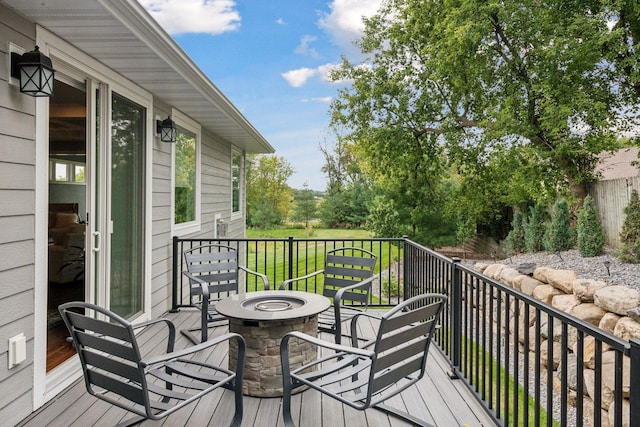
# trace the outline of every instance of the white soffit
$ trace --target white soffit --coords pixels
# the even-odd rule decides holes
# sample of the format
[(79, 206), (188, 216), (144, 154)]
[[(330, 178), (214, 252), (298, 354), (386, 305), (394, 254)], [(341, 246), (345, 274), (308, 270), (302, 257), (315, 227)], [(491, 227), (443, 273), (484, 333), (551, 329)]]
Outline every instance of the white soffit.
[(251, 153), (271, 153), (275, 151), (269, 143), (206, 76), (179, 46), (157, 23), (136, 0), (0, 0), (5, 5), (68, 42), (153, 94), (154, 97), (192, 117), (211, 133)]

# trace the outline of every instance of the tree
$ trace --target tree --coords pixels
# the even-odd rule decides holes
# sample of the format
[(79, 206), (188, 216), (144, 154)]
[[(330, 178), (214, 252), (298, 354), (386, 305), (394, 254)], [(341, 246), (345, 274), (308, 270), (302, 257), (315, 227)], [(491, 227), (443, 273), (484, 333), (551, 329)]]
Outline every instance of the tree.
[(598, 220), (595, 205), (591, 196), (586, 196), (582, 208), (578, 211), (577, 228), (577, 241), (580, 254), (584, 257), (592, 257), (600, 255), (604, 252), (605, 241), (601, 225)]
[(295, 221), (300, 221), (305, 223), (305, 228), (307, 228), (311, 219), (313, 219), (316, 214), (317, 209), (315, 196), (313, 190), (309, 189), (307, 183), (304, 184), (304, 189), (294, 191), (294, 200), (292, 214), (292, 219)]
[(625, 218), (622, 230), (620, 236), (622, 244), (618, 256), (622, 261), (632, 263), (640, 263), (640, 199), (636, 190), (632, 190), (629, 203), (624, 209)]
[(525, 235), (525, 222), (522, 213), (519, 211), (515, 211), (513, 215), (512, 228), (507, 237), (506, 241), (507, 249), (510, 253), (514, 255), (526, 252)]
[(543, 240), (546, 227), (547, 213), (544, 206), (540, 203), (537, 203), (531, 207), (527, 222), (524, 227), (525, 246), (529, 252), (537, 252), (544, 249), (544, 242)]
[(353, 145), (348, 143), (338, 136), (334, 144), (321, 145), (320, 149), (325, 158), (325, 163), (322, 168), (328, 179), (327, 191), (324, 197), (323, 202), (319, 210), (320, 219), (329, 227), (360, 227), (365, 224), (373, 198), (374, 192), (372, 183), (367, 173), (362, 170)]
[[(570, 194), (577, 201), (585, 196), (585, 184), (592, 180), (598, 152), (613, 148), (617, 130), (629, 127), (638, 120), (630, 111), (637, 111), (638, 94), (634, 89), (640, 86), (638, 56), (635, 50), (639, 25), (628, 16), (638, 16), (638, 10), (626, 2), (583, 0), (549, 0), (542, 8), (537, 0), (502, 2), (463, 0), (455, 2), (419, 2), (411, 0), (390, 0), (385, 2), (377, 15), (365, 20), (365, 34), (358, 46), (370, 60), (364, 64), (351, 63), (345, 57), (342, 69), (334, 73), (335, 80), (354, 82), (341, 91), (331, 107), (332, 122), (345, 130), (344, 138), (367, 147), (363, 155), (388, 180), (405, 180), (413, 199), (421, 203), (418, 187), (427, 193), (437, 188), (443, 155), (459, 169), (462, 191), (479, 201), (473, 213), (481, 220), (491, 221), (496, 212), (486, 207), (496, 202), (514, 206), (555, 198), (557, 193)], [(495, 183), (498, 199), (488, 200), (484, 190)], [(504, 175), (500, 182), (490, 180), (493, 175)], [(617, 17), (617, 22), (611, 29), (606, 25)], [(412, 172), (417, 176), (415, 185), (409, 178)]]
[(567, 201), (564, 198), (555, 203), (552, 211), (551, 222), (545, 235), (545, 247), (547, 251), (555, 252), (556, 251), (565, 251), (571, 249), (575, 246), (575, 230), (571, 223), (568, 205)]
[(260, 155), (254, 158), (253, 164), (247, 169), (247, 222), (249, 226), (268, 227), (281, 223), (286, 217), (290, 209), (292, 198), (292, 190), (287, 184), (287, 180), (293, 174), (294, 169), (284, 158), (273, 155)]

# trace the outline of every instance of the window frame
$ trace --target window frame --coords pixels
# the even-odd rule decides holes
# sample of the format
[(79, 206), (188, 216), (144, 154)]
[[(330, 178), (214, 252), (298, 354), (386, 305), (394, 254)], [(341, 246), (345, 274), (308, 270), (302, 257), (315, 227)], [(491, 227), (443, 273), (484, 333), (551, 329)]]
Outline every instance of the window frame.
[(171, 224), (173, 236), (181, 236), (201, 231), (202, 226), (201, 217), (201, 173), (202, 169), (201, 162), (201, 126), (195, 121), (184, 114), (177, 110), (173, 109), (171, 115), (172, 119), (176, 124), (178, 134), (181, 128), (191, 133), (195, 136), (195, 202), (195, 219), (192, 221), (176, 224), (175, 219), (175, 214), (176, 180), (175, 176), (176, 170), (176, 144), (171, 144)]
[[(84, 168), (86, 174), (86, 163), (75, 161), (61, 159), (55, 158), (51, 158), (49, 161), (49, 182), (53, 184), (86, 185), (86, 175), (85, 176), (85, 180), (81, 181), (76, 181), (76, 175), (75, 171), (76, 167), (80, 167)], [(66, 180), (58, 180), (56, 170), (57, 165), (64, 165), (66, 168)]]
[[(231, 198), (230, 203), (231, 219), (237, 219), (243, 217), (243, 187), (244, 159), (243, 152), (233, 147), (232, 146), (230, 160), (230, 178)], [(234, 193), (236, 189), (234, 187), (234, 156), (238, 156), (238, 184), (237, 188), (238, 194), (238, 210), (234, 210)]]

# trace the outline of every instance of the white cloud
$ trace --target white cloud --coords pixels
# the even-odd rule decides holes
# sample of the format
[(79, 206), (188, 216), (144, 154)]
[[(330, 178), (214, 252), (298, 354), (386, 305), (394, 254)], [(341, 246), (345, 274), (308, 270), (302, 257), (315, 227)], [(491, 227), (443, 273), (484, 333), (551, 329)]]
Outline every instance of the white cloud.
[(319, 27), (328, 32), (336, 44), (346, 49), (353, 49), (353, 42), (361, 37), (364, 26), (362, 20), (363, 16), (369, 17), (375, 14), (381, 5), (382, 0), (334, 0), (330, 5), (331, 12), (327, 13), (323, 13), (318, 23)]
[(278, 18), (276, 21), (277, 24), (280, 25), (287, 25), (287, 24), (284, 20), (283, 18)]
[(292, 87), (299, 87), (305, 84), (307, 81), (309, 79), (318, 73), (318, 69), (312, 69), (304, 67), (299, 69), (289, 71), (282, 74), (282, 75)]
[(308, 35), (304, 35), (301, 40), (299, 44), (294, 51), (296, 54), (307, 55), (313, 58), (319, 58), (320, 56), (315, 48), (310, 47), (311, 44), (317, 40), (317, 37)]
[(234, 0), (138, 0), (143, 7), (149, 12), (168, 33), (173, 34), (196, 33), (203, 33), (215, 35), (237, 30), (240, 25), (241, 18), (239, 13), (236, 9), (236, 4)]
[[(332, 71), (339, 68), (341, 64), (333, 63), (328, 63), (313, 69), (304, 67), (295, 70), (291, 70), (282, 74), (282, 75), (292, 87), (302, 87), (311, 77), (319, 76), (322, 81), (328, 83), (333, 83), (330, 77)], [(340, 81), (335, 83), (341, 83)]]

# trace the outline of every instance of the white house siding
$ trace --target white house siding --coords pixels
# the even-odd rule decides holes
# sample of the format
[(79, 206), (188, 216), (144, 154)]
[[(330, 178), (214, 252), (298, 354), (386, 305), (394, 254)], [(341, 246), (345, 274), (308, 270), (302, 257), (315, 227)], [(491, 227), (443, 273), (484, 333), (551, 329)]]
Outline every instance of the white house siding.
[[(170, 218), (172, 206), (171, 193), (171, 144), (155, 145), (153, 157), (153, 180), (152, 271), (152, 316), (158, 316), (171, 308), (172, 274), (172, 239)], [(203, 130), (201, 144), (201, 231), (180, 237), (204, 237), (209, 238), (214, 236), (215, 215), (220, 214), (225, 222), (230, 223), (228, 237), (244, 237), (245, 216), (231, 221), (231, 145)], [(154, 114), (163, 117), (167, 114), (158, 110), (156, 105)]]
[[(31, 412), (33, 397), (31, 391), (33, 379), (34, 289), (34, 263), (35, 147), (34, 98), (22, 95), (8, 86), (8, 42), (12, 41), (22, 46), (34, 46), (35, 27), (20, 16), (0, 5), (0, 101), (0, 356), (0, 425), (12, 425)], [(27, 337), (27, 361), (8, 370), (8, 339), (23, 331)]]

